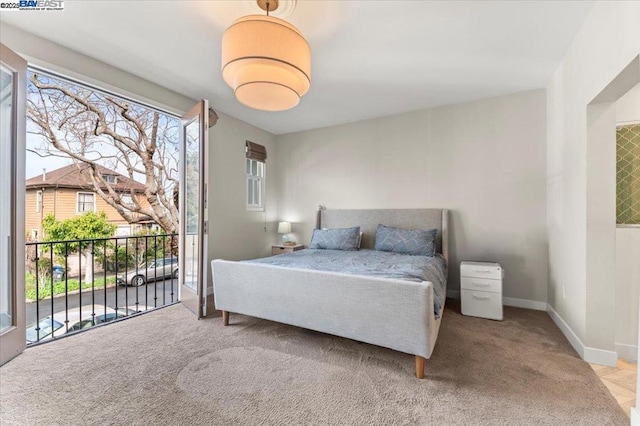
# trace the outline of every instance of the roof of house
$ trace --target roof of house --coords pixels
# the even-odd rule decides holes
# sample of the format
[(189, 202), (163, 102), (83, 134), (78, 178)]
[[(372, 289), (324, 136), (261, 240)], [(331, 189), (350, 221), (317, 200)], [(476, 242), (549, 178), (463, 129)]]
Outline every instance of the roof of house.
[[(72, 164), (67, 166), (41, 174), (26, 180), (26, 189), (44, 188), (51, 187), (93, 190), (89, 173), (89, 166), (85, 164), (81, 165), (76, 164)], [(97, 169), (103, 176), (108, 175), (112, 175), (116, 176), (116, 183), (111, 185), (116, 191), (123, 192), (128, 192), (132, 189), (137, 193), (144, 192), (146, 186), (138, 182), (108, 168), (97, 165)]]

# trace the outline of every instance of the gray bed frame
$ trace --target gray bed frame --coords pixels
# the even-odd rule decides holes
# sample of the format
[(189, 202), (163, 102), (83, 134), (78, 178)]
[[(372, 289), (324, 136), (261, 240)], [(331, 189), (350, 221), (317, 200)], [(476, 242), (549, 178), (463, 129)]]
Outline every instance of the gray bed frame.
[[(212, 260), (212, 267), (215, 307), (223, 313), (224, 326), (229, 324), (229, 312), (238, 313), (301, 327), (372, 344), (415, 355), (416, 377), (424, 378), (425, 359), (430, 358), (438, 334), (441, 318), (435, 319), (433, 286), (432, 282), (417, 282), (283, 267), (221, 260)], [(448, 211), (444, 209), (320, 210), (318, 212), (318, 227), (337, 228), (360, 226), (363, 233), (361, 248), (373, 248), (377, 224), (408, 229), (438, 229), (437, 249), (448, 263)]]

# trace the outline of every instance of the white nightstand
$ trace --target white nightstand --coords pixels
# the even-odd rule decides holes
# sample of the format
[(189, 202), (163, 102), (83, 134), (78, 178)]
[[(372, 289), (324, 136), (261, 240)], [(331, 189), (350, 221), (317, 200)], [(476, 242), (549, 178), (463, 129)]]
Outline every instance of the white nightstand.
[(304, 249), (304, 245), (300, 244), (296, 244), (298, 245), (273, 245), (272, 248), (272, 255), (275, 255), (287, 253), (292, 253), (292, 252)]
[(465, 261), (460, 264), (462, 314), (490, 319), (499, 320), (503, 320), (502, 290), (504, 274), (504, 270), (498, 263), (480, 262), (469, 262)]

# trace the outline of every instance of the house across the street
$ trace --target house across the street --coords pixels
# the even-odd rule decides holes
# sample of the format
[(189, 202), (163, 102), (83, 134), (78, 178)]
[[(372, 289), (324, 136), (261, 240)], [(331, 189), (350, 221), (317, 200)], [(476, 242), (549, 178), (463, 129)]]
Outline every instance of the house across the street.
[[(88, 165), (79, 165), (73, 164), (51, 171), (45, 171), (39, 175), (26, 180), (26, 229), (29, 237), (33, 242), (43, 239), (42, 221), (47, 214), (51, 213), (60, 221), (90, 211), (98, 212), (105, 211), (109, 222), (117, 225), (116, 236), (125, 236), (134, 234), (145, 228), (153, 228), (156, 224), (145, 222), (130, 224), (94, 190), (89, 176)], [(148, 203), (144, 194), (145, 187), (141, 183), (108, 168), (98, 166), (98, 170), (109, 184), (124, 197), (136, 197), (140, 204), (144, 205)]]

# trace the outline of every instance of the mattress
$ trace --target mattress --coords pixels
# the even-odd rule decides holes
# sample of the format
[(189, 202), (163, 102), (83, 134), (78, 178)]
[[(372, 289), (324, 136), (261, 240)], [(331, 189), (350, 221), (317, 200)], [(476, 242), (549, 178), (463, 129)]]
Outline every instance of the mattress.
[(433, 257), (409, 255), (372, 250), (349, 251), (335, 250), (307, 249), (260, 259), (247, 260), (242, 262), (266, 264), (283, 267), (345, 273), (355, 275), (399, 279), (417, 282), (427, 281), (433, 283), (434, 295), (434, 315), (439, 319), (446, 297), (446, 263), (443, 257), (439, 255)]

